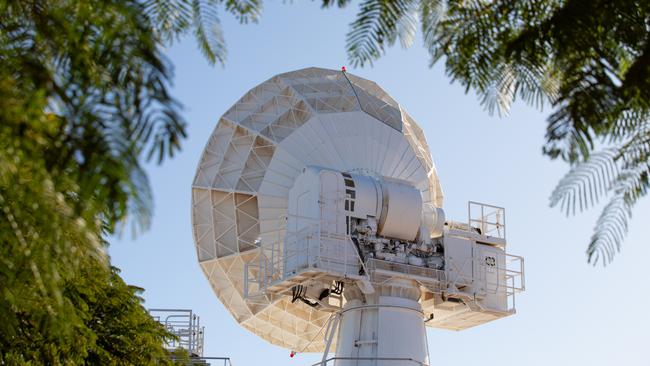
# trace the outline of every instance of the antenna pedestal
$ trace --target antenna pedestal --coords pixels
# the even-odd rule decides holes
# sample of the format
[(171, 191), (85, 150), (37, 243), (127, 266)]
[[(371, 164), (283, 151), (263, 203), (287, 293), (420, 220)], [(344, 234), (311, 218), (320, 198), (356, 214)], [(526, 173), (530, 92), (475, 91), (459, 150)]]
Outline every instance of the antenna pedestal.
[(342, 311), (339, 326), (335, 361), (334, 366), (412, 366), (429, 365), (425, 328), (421, 307), (418, 301), (421, 292), (414, 281), (403, 279), (394, 279), (389, 282), (376, 288), (376, 292), (370, 295), (364, 295), (356, 288), (347, 288), (345, 294), (347, 302)]

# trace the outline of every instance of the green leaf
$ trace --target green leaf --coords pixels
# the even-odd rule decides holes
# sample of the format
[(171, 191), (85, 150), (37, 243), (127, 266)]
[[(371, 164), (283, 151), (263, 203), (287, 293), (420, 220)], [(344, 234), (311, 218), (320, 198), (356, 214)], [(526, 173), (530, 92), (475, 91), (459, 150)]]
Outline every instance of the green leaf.
[(347, 35), (347, 50), (351, 63), (356, 66), (363, 66), (371, 63), (385, 53), (385, 47), (394, 44), (398, 37), (402, 46), (407, 47), (412, 44), (416, 28), (416, 19), (415, 14), (418, 4), (415, 0), (400, 0), (396, 1), (382, 0), (366, 0), (361, 3), (357, 18), (351, 25), (351, 29)]

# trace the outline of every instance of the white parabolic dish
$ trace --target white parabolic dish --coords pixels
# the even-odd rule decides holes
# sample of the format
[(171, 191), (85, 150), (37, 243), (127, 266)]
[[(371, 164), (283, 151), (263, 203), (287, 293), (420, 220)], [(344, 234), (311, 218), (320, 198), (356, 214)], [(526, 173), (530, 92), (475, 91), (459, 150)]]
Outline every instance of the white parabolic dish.
[(280, 241), (284, 236), (283, 216), (287, 214), (288, 193), (297, 176), (308, 166), (316, 166), (344, 172), (364, 171), (409, 182), (421, 192), (423, 202), (442, 208), (443, 197), (437, 174), (422, 130), (400, 105), (374, 82), (348, 74), (349, 81), (342, 72), (318, 68), (308, 68), (275, 76), (250, 90), (220, 118), (203, 152), (192, 187), (192, 209), (193, 231), (199, 263), (218, 298), (241, 325), (273, 344), (290, 349), (317, 352), (324, 349), (323, 337), (318, 337), (330, 314), (284, 297), (248, 300), (244, 296), (245, 264), (261, 254), (260, 244)]

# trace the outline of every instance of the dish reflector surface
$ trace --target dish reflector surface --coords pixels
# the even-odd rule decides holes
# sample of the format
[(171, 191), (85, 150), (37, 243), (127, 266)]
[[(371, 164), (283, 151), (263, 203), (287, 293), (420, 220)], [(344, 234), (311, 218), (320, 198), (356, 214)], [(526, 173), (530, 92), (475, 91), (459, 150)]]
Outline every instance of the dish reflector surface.
[(245, 298), (245, 264), (263, 254), (261, 244), (281, 242), (284, 235), (283, 217), (287, 214), (288, 194), (296, 178), (306, 167), (317, 166), (344, 172), (361, 172), (407, 181), (421, 192), (423, 202), (442, 208), (443, 197), (437, 174), (422, 130), (400, 105), (374, 82), (337, 71), (318, 68), (308, 68), (275, 76), (250, 90), (220, 118), (203, 152), (192, 186), (192, 210), (193, 232), (199, 263), (215, 293), (237, 321), (247, 329), (272, 343), (289, 349), (315, 352), (323, 350), (322, 330), (330, 314), (283, 297), (250, 300)]

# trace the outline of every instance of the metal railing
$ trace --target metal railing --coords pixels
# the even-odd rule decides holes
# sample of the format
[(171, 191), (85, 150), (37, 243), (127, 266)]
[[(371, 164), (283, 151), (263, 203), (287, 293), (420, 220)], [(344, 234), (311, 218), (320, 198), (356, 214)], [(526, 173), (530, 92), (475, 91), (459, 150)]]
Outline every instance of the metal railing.
[[(261, 246), (259, 255), (253, 260), (245, 264), (244, 296), (250, 301), (257, 296), (267, 303), (270, 296), (286, 291), (290, 288), (289, 279), (305, 272), (317, 272), (338, 277), (364, 280), (372, 284), (381, 284), (399, 275), (407, 275), (434, 293), (444, 293), (452, 289), (459, 290), (455, 294), (467, 300), (475, 301), (487, 295), (504, 294), (507, 300), (507, 312), (514, 308), (514, 298), (516, 293), (525, 290), (524, 261), (522, 257), (505, 253), (492, 253), (497, 257), (494, 263), (487, 264), (473, 254), (462, 263), (446, 258), (445, 270), (369, 258), (363, 263), (350, 236), (326, 232), (323, 228), (336, 227), (331, 223), (323, 223), (314, 218), (294, 216), (283, 216), (280, 220), (283, 224), (278, 233), (277, 241)], [(500, 207), (469, 201), (468, 206), (468, 223), (464, 231), (500, 239), (505, 243), (505, 210)], [(287, 226), (290, 218), (295, 222), (303, 221), (300, 230), (291, 231)], [(270, 287), (274, 287), (270, 295), (265, 292)], [(283, 286), (274, 286), (284, 282)]]
[(188, 366), (205, 366), (207, 365), (212, 366), (216, 366), (220, 365), (225, 366), (232, 366), (232, 363), (229, 357), (193, 357), (189, 359), (183, 359), (171, 357), (172, 361), (176, 364)]
[[(448, 268), (453, 274), (447, 284), (446, 288), (458, 288), (464, 286), (471, 286), (473, 293), (466, 294), (481, 298), (486, 295), (505, 295), (506, 299), (506, 311), (512, 311), (515, 307), (515, 297), (516, 293), (525, 291), (524, 261), (523, 257), (504, 253), (498, 253), (494, 265), (488, 265), (485, 261), (480, 258), (468, 258), (459, 266), (453, 260), (449, 259), (446, 264)], [(471, 270), (466, 272), (467, 266), (472, 266)], [(494, 276), (487, 275), (491, 272)]]
[[(258, 295), (268, 288), (303, 272), (313, 270), (334, 275), (357, 279), (368, 279), (367, 275), (360, 275), (368, 270), (360, 271), (365, 265), (362, 261), (356, 248), (349, 235), (333, 233), (323, 230), (328, 224), (312, 218), (293, 216), (283, 216), (280, 221), (284, 223), (284, 227), (278, 230), (279, 234), (285, 233), (285, 238), (278, 237), (277, 241), (262, 246), (258, 256), (245, 264), (244, 279), (244, 296), (249, 299)], [(289, 218), (311, 222), (297, 231), (288, 230), (286, 226)]]
[(506, 240), (505, 208), (477, 202), (469, 201), (468, 204), (468, 227), (473, 228), (479, 231), (481, 235), (502, 239)]
[[(357, 254), (352, 242), (347, 242), (345, 237), (338, 238), (321, 234), (319, 247), (294, 245), (295, 250), (286, 251), (287, 260), (266, 261), (260, 256), (257, 261), (249, 262), (245, 274), (245, 294), (250, 297), (254, 294), (252, 290), (261, 291), (276, 283), (281, 282), (305, 270), (313, 269), (342, 274), (349, 278), (361, 278), (359, 270), (363, 264), (365, 276), (371, 283), (380, 285), (394, 277), (406, 274), (434, 293), (440, 293), (450, 288), (459, 288), (465, 286), (471, 286), (473, 290), (471, 294), (479, 297), (490, 294), (505, 294), (509, 303), (508, 309), (514, 308), (514, 294), (525, 290), (524, 261), (523, 257), (499, 252), (493, 266), (489, 266), (479, 258), (467, 258), (462, 264), (449, 259), (446, 264), (447, 270), (439, 270), (431, 268), (370, 258), (363, 263), (356, 256), (353, 264), (346, 260), (351, 253)], [(304, 232), (305, 240), (309, 240), (320, 233), (314, 231)], [(329, 255), (323, 256), (319, 248), (323, 245), (328, 245)], [(332, 240), (337, 240), (340, 245), (333, 245)], [(249, 276), (250, 272), (256, 272), (258, 276)], [(293, 263), (291, 268), (286, 267), (287, 263)], [(490, 272), (496, 274), (491, 276)]]
[(370, 275), (372, 284), (380, 285), (388, 281), (393, 278), (402, 276), (405, 274), (433, 292), (440, 292), (446, 287), (446, 276), (445, 271), (431, 268), (401, 263), (370, 258), (365, 261), (365, 267)]
[(168, 341), (165, 345), (165, 348), (171, 351), (181, 348), (187, 351), (190, 356), (203, 356), (204, 334), (204, 328), (200, 324), (200, 319), (198, 315), (194, 313), (189, 309), (149, 309), (149, 312), (152, 317), (163, 325), (165, 329), (177, 337), (177, 339)]
[[(314, 250), (311, 245), (319, 231), (319, 226), (315, 224), (310, 225), (297, 232), (287, 232), (286, 228), (287, 216), (283, 216), (280, 220), (284, 223), (284, 227), (279, 230), (278, 238), (275, 242), (262, 244), (258, 256), (245, 264), (244, 277), (244, 294), (247, 299), (259, 294), (272, 284), (282, 281), (287, 277), (287, 272), (286, 267), (287, 263), (310, 263), (310, 255)], [(287, 252), (286, 246), (298, 247), (297, 243), (308, 243), (303, 248), (302, 252), (291, 251)], [(285, 238), (280, 237), (282, 233), (287, 233)]]
[(343, 361), (380, 361), (385, 362), (396, 365), (400, 365), (400, 363), (407, 363), (411, 365), (424, 366), (428, 366), (430, 365), (411, 358), (402, 358), (380, 357), (332, 357), (323, 361), (312, 364), (311, 366), (326, 366), (331, 365), (330, 362)]

